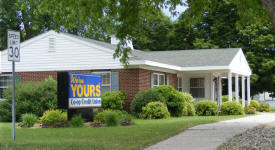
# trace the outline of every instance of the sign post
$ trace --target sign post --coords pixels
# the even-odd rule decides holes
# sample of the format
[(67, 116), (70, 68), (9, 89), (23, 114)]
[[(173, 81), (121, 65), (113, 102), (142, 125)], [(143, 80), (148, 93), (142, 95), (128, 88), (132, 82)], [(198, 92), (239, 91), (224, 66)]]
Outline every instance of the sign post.
[(8, 61), (12, 61), (12, 140), (15, 141), (15, 106), (15, 64), (16, 60), (18, 63), (20, 60), (20, 32), (11, 30), (8, 30), (7, 33), (7, 41), (8, 57)]

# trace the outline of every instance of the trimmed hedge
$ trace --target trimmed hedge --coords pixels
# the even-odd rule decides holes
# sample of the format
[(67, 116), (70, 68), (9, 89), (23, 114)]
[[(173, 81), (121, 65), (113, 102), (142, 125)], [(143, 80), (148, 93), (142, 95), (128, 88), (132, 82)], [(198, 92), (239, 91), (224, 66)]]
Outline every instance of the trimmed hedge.
[(244, 114), (244, 111), (241, 104), (237, 102), (233, 101), (228, 101), (224, 103), (222, 103), (221, 108), (221, 114), (224, 115), (240, 115)]
[(196, 114), (194, 105), (191, 103), (186, 103), (185, 107), (184, 108), (184, 116), (194, 116)]
[(245, 114), (256, 114), (256, 108), (252, 106), (245, 106), (244, 109)]
[[(57, 107), (57, 82), (51, 77), (48, 78), (40, 82), (33, 82), (33, 81), (16, 84), (16, 120), (19, 120), (22, 114), (29, 113), (31, 113), (37, 116), (42, 116), (45, 111), (51, 109), (56, 109)], [(12, 91), (13, 90), (9, 87), (8, 89), (4, 90), (4, 98), (8, 100), (0, 101), (0, 121), (3, 122), (10, 122), (12, 117), (11, 116)]]
[(131, 103), (130, 109), (133, 115), (137, 117), (139, 117), (139, 115), (142, 111), (142, 107), (146, 106), (148, 103), (158, 101), (166, 103), (165, 102), (165, 98), (159, 91), (154, 88), (148, 90), (139, 92), (134, 98), (132, 102)]
[(262, 112), (270, 112), (270, 106), (267, 104), (262, 104), (264, 103), (260, 104), (260, 106), (259, 111)]
[(114, 91), (112, 92), (107, 92), (103, 93), (102, 98), (102, 108), (105, 109), (122, 110), (123, 110), (124, 102), (127, 98), (127, 96), (126, 92), (120, 91)]
[(260, 108), (260, 105), (258, 101), (256, 100), (251, 100), (250, 102), (250, 106), (254, 107), (258, 112)]
[(67, 121), (67, 115), (66, 113), (61, 111), (62, 110), (47, 110), (40, 119), (39, 121), (43, 124), (50, 126), (54, 126), (61, 123), (62, 125), (62, 123), (66, 123)]
[(216, 102), (209, 100), (201, 100), (203, 101), (199, 101), (195, 106), (196, 112), (197, 115), (202, 116), (213, 116), (217, 115), (218, 110), (218, 106)]
[(164, 103), (160, 102), (151, 102), (146, 105), (146, 106), (142, 108), (141, 118), (146, 119), (156, 119), (169, 118), (170, 116), (170, 114), (168, 110), (166, 105)]

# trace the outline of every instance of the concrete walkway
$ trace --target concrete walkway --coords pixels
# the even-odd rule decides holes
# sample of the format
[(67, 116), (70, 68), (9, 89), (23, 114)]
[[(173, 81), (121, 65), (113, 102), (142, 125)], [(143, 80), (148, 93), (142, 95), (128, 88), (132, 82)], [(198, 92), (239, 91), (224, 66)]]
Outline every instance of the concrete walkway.
[(275, 120), (275, 113), (261, 113), (261, 114), (253, 116), (242, 118), (224, 121), (219, 122), (215, 123), (199, 125), (191, 128), (177, 135), (160, 142), (145, 149), (146, 150), (214, 150), (220, 145), (228, 140), (234, 136), (234, 135), (239, 134), (258, 125), (274, 122)]

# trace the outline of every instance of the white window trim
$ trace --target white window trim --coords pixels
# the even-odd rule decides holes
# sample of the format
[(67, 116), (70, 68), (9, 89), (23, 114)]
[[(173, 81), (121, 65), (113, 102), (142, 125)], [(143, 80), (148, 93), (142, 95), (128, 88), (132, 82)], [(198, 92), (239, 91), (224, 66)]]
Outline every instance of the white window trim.
[(203, 83), (204, 87), (203, 85), (204, 93), (203, 97), (195, 97), (192, 95), (194, 98), (205, 98), (206, 94), (206, 92), (205, 89), (206, 91), (205, 85), (205, 81), (206, 83), (205, 77), (191, 77), (193, 78), (189, 78), (189, 90), (191, 94), (191, 88), (195, 89), (193, 88), (202, 89), (202, 87), (191, 87), (191, 79), (203, 79)]
[[(177, 77), (177, 90), (180, 91), (179, 89), (181, 88), (181, 93), (182, 91), (183, 93), (183, 86), (182, 81), (183, 83), (183, 78), (181, 77)], [(179, 85), (180, 81), (179, 83), (179, 79), (181, 79), (181, 87)]]
[[(12, 74), (0, 74), (1, 78), (3, 76), (7, 76), (12, 77)], [(7, 89), (9, 87), (7, 86), (0, 86), (0, 89)], [(0, 101), (3, 100), (7, 100), (5, 99), (0, 97)]]
[(97, 75), (105, 73), (110, 73), (110, 84), (101, 84), (101, 86), (110, 86), (110, 91), (108, 92), (111, 92), (112, 88), (112, 75), (111, 71), (97, 71), (99, 72), (95, 71), (93, 72), (92, 73), (92, 74)]
[[(158, 77), (158, 84), (156, 85), (154, 85), (154, 81), (152, 82), (152, 86), (150, 87), (154, 88), (152, 87), (157, 87), (161, 85), (159, 83), (160, 79), (160, 75), (163, 75), (164, 77), (164, 84), (162, 85), (166, 85), (166, 83), (165, 74), (163, 73), (152, 73), (152, 76), (157, 75)], [(153, 78), (153, 80), (154, 80), (154, 79)]]

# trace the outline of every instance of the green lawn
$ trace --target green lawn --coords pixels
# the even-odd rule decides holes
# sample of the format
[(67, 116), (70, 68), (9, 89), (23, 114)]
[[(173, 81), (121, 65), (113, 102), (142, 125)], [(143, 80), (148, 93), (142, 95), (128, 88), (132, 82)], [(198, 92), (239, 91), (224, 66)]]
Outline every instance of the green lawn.
[(11, 141), (11, 123), (0, 123), (0, 144), (2, 148), (7, 147), (13, 150), (18, 149), (23, 149), (34, 150), (40, 149), (47, 150), (52, 149), (56, 150), (69, 149), (82, 149), (105, 150), (132, 150), (139, 149), (167, 138), (195, 125), (214, 122), (230, 119), (242, 117), (244, 116), (213, 116), (205, 117), (195, 116), (193, 117), (188, 117), (174, 118), (158, 120), (135, 120), (135, 125), (125, 127), (121, 126), (115, 127), (91, 128), (52, 128), (32, 129), (20, 128), (16, 129), (16, 142)]

